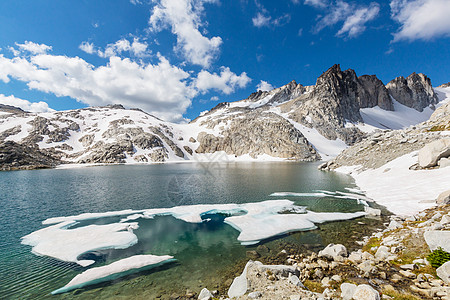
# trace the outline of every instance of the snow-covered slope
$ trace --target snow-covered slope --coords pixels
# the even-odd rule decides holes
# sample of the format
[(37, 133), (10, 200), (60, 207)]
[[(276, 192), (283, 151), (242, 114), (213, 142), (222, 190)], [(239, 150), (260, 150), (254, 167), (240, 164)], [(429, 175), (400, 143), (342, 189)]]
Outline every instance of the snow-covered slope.
[[(42, 113), (0, 113), (0, 143), (9, 142), (8, 149), (16, 148), (16, 143), (47, 156), (69, 163), (139, 163), (217, 160), (307, 160), (330, 159), (352, 144), (360, 140), (375, 130), (398, 129), (419, 123), (429, 118), (433, 111), (432, 107), (426, 107), (420, 111), (406, 106), (396, 101), (373, 96), (382, 92), (387, 95), (384, 87), (375, 76), (369, 78), (379, 86), (364, 86), (364, 80), (359, 81), (353, 70), (342, 71), (337, 64), (322, 75), (315, 86), (305, 87), (293, 81), (286, 85), (271, 91), (253, 93), (247, 99), (230, 103), (222, 103), (197, 118), (189, 124), (176, 124), (163, 121), (138, 109), (124, 109), (121, 105)], [(450, 100), (450, 88), (435, 88), (440, 101), (437, 106)], [(391, 110), (380, 109), (377, 103), (386, 108)], [(0, 164), (15, 163), (0, 161)], [(437, 97), (433, 95), (430, 102)]]
[(59, 158), (66, 162), (79, 163), (129, 163), (175, 161), (183, 161), (192, 157), (192, 149), (196, 149), (196, 142), (189, 137), (197, 135), (200, 129), (193, 125), (174, 124), (160, 120), (139, 110), (126, 110), (119, 106), (114, 106), (45, 113), (33, 113), (17, 115), (0, 115), (0, 138), (5, 141), (10, 141), (31, 145), (36, 144), (43, 151)]

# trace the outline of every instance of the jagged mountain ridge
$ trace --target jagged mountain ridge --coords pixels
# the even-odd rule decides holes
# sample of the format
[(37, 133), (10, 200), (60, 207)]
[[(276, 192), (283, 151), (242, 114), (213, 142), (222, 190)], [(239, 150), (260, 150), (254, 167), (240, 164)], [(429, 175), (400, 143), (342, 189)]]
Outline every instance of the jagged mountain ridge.
[[(175, 124), (163, 121), (140, 110), (126, 110), (121, 105), (46, 113), (28, 113), (18, 111), (0, 114), (0, 142), (11, 142), (0, 155), (0, 164), (3, 169), (22, 168), (22, 161), (30, 168), (30, 157), (50, 158), (40, 162), (39, 167), (45, 167), (45, 161), (51, 166), (61, 163), (134, 163), (198, 160), (208, 154), (223, 151), (229, 159), (273, 159), (316, 160), (338, 155), (346, 146), (361, 140), (367, 132), (382, 126), (366, 125), (368, 117), (375, 118), (379, 110), (393, 115), (397, 106), (405, 107), (392, 99), (389, 89), (374, 75), (357, 76), (353, 70), (341, 71), (340, 66), (335, 65), (320, 76), (315, 86), (304, 86), (293, 81), (277, 89), (252, 93), (247, 99), (229, 103), (221, 103), (189, 124)], [(428, 78), (422, 73), (407, 80), (399, 80), (397, 85), (404, 84), (415, 96), (414, 101), (403, 101), (414, 108), (417, 114), (430, 113), (423, 105), (433, 105), (438, 102)], [(21, 151), (26, 148), (30, 155), (23, 161), (14, 152)]]

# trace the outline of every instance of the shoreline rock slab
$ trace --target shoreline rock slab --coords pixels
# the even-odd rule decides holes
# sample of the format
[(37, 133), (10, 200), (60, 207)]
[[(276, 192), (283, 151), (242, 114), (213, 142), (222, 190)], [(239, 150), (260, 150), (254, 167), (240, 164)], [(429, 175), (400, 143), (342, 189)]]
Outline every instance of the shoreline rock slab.
[(444, 281), (447, 285), (450, 285), (450, 261), (447, 261), (447, 262), (440, 266), (436, 271), (436, 272), (440, 279)]
[(427, 168), (436, 166), (441, 158), (445, 158), (450, 156), (450, 137), (445, 139), (440, 139), (425, 145), (420, 151), (419, 149), (418, 158), (419, 165), (423, 168)]
[(440, 246), (445, 252), (450, 252), (450, 231), (445, 231), (431, 230), (426, 232), (425, 231), (424, 236), (425, 240), (431, 251), (438, 249)]

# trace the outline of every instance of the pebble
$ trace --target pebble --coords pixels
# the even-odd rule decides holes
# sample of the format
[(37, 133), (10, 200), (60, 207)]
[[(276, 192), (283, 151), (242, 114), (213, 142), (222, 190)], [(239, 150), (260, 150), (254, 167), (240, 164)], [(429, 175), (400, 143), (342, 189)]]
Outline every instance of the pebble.
[(254, 291), (256, 292), (252, 292), (248, 294), (248, 298), (252, 299), (256, 299), (262, 297), (262, 293), (258, 291)]

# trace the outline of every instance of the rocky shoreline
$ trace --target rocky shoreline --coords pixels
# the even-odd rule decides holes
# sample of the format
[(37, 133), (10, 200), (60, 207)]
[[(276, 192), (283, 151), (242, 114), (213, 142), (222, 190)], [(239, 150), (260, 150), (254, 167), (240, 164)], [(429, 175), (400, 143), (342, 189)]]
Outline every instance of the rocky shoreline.
[(345, 246), (338, 244), (330, 244), (318, 253), (314, 252), (308, 255), (300, 254), (292, 254), (283, 249), (285, 263), (278, 265), (265, 265), (258, 261), (249, 260), (241, 275), (235, 278), (227, 292), (219, 291), (210, 292), (205, 288), (197, 295), (193, 293), (184, 296), (177, 296), (173, 299), (353, 299), (450, 299), (450, 261), (437, 269), (431, 265), (427, 257), (432, 251), (440, 247), (445, 251), (450, 251), (450, 195), (450, 190), (441, 194), (437, 200), (438, 206), (407, 217), (394, 215), (389, 217), (389, 222), (384, 222), (384, 229), (380, 229), (365, 237), (360, 241), (355, 241), (355, 251), (348, 252)]

